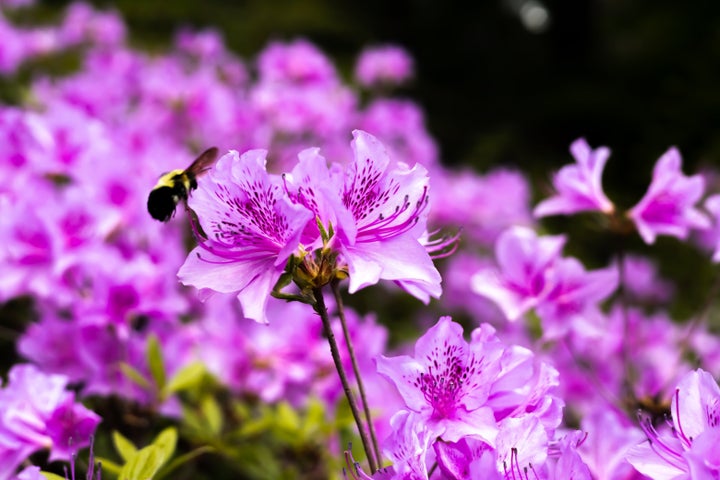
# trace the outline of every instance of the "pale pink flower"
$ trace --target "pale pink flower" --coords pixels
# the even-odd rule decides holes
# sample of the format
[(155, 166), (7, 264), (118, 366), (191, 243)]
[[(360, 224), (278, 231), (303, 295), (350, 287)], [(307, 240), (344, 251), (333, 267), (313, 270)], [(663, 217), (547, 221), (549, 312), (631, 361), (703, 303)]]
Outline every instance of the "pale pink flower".
[(593, 151), (584, 138), (576, 140), (571, 146), (570, 150), (577, 164), (568, 165), (560, 169), (553, 179), (553, 184), (558, 194), (542, 201), (536, 207), (533, 214), (538, 217), (561, 214), (567, 215), (583, 211), (599, 211), (610, 215), (614, 210), (614, 206), (604, 193), (601, 182), (603, 170), (610, 154), (610, 150), (606, 147), (600, 147)]

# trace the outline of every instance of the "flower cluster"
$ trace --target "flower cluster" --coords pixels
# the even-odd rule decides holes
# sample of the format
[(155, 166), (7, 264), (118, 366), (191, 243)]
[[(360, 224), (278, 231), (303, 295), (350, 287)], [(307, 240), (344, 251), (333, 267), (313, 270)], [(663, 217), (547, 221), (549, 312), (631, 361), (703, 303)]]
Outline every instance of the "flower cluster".
[[(240, 457), (275, 458), (254, 444), (241, 453), (222, 443), (258, 428), (249, 418), (260, 404), (285, 405), (300, 412), (318, 399), (330, 424), (343, 416), (342, 387), (327, 351), (327, 337), (338, 337), (337, 362), (352, 380), (365, 379), (365, 396), (386, 455), (375, 472), (354, 465), (348, 473), (353, 478), (400, 479), (703, 479), (717, 477), (720, 341), (707, 320), (715, 312), (712, 298), (684, 324), (670, 314), (679, 289), (650, 255), (659, 235), (692, 244), (699, 232), (708, 263), (720, 261), (720, 200), (709, 174), (685, 175), (678, 149), (669, 148), (656, 163), (646, 194), (628, 209), (604, 193), (601, 179), (611, 151), (577, 139), (569, 148), (575, 161), (553, 176), (554, 193), (532, 209), (533, 189), (523, 173), (505, 168), (484, 173), (446, 168), (417, 103), (393, 95), (393, 88), (412, 79), (415, 67), (407, 51), (392, 45), (369, 47), (357, 58), (354, 83), (345, 82), (330, 59), (307, 39), (271, 43), (249, 62), (230, 52), (217, 31), (179, 31), (171, 50), (149, 54), (128, 46), (120, 16), (73, 3), (56, 26), (17, 26), (0, 15), (0, 74), (6, 82), (21, 82), (27, 95), (0, 109), (0, 309), (4, 313), (28, 302), (32, 308), (2, 333), (27, 364), (1, 366), (9, 374), (0, 393), (0, 479), (38, 480), (43, 474), (29, 463), (67, 459), (96, 433), (106, 449), (110, 427), (79, 401), (109, 409), (115, 404), (148, 412), (144, 425), (181, 424), (184, 448), (202, 439), (232, 471)], [(161, 225), (146, 214), (147, 194), (163, 172), (181, 168), (210, 144), (226, 153), (202, 175), (173, 220)], [(539, 228), (545, 216), (583, 213), (605, 234), (642, 239), (602, 258), (574, 258), (578, 238)], [(380, 282), (392, 288), (365, 290), (355, 310), (329, 299), (329, 324), (304, 303), (273, 301), (270, 296), (313, 303), (319, 289), (344, 283), (351, 295)], [(61, 77), (43, 76), (23, 65), (68, 49), (81, 61), (77, 69)], [(201, 375), (181, 381), (219, 389), (178, 396), (162, 383), (199, 363), (216, 381)], [(395, 300), (398, 289), (429, 305), (422, 315)], [(462, 241), (435, 238), (446, 226), (462, 230)], [(7, 0), (1, 9), (32, 8), (32, 0)], [(320, 433), (288, 414), (298, 431)], [(467, 341), (456, 323), (447, 314), (473, 329)], [(402, 340), (419, 336), (412, 356)], [(336, 440), (321, 447), (339, 457)], [(212, 428), (193, 437), (205, 420)], [(200, 414), (184, 402), (200, 401)], [(189, 235), (198, 241), (188, 256)], [(125, 415), (112, 416), (122, 430)], [(458, 250), (436, 266), (433, 260)]]
[(418, 340), (415, 346), (415, 356), (381, 357), (377, 360), (379, 373), (395, 385), (406, 406), (391, 419), (393, 430), (386, 444), (386, 453), (393, 461), (392, 478), (429, 478), (427, 459), (431, 451), (444, 478), (458, 479), (483, 478), (547, 478), (548, 472), (553, 471), (551, 478), (569, 478), (570, 472), (582, 472), (581, 478), (590, 478), (589, 472), (576, 451), (583, 435), (559, 432), (563, 402), (552, 393), (558, 382), (558, 372), (551, 366), (538, 360), (528, 349), (503, 344), (497, 337), (493, 328), (485, 323), (473, 331), (469, 343), (463, 339), (461, 326), (444, 317)]
[(329, 165), (316, 148), (300, 151), (298, 166), (282, 178), (268, 174), (265, 168), (266, 151), (252, 150), (240, 155), (234, 151), (222, 157), (212, 171), (200, 180), (198, 190), (188, 202), (199, 219), (199, 245), (191, 252), (178, 274), (182, 282), (203, 290), (227, 293), (236, 292), (246, 317), (266, 324), (266, 303), (291, 258), (300, 261), (298, 285), (302, 288), (318, 288), (339, 277), (350, 275), (350, 293), (384, 279), (391, 280), (425, 302), (440, 295), (440, 276), (422, 242), (427, 233), (428, 177), (425, 169), (418, 165), (411, 169), (403, 164), (392, 164), (382, 144), (373, 136), (363, 131), (355, 131), (353, 142), (354, 160), (343, 173), (340, 165)]
[[(705, 181), (702, 175), (686, 176), (681, 171), (682, 161), (679, 151), (673, 146), (658, 159), (653, 171), (652, 181), (647, 191), (640, 201), (626, 212), (626, 216), (633, 224), (644, 241), (652, 245), (658, 235), (670, 235), (685, 240), (692, 229), (708, 229), (711, 225), (709, 218), (695, 206), (704, 195)], [(565, 215), (583, 211), (597, 211), (609, 215), (615, 213), (615, 206), (604, 193), (601, 182), (603, 170), (611, 152), (606, 146), (593, 150), (584, 139), (578, 139), (571, 146), (571, 152), (575, 158), (576, 164), (563, 167), (552, 180), (557, 191), (556, 195), (543, 201), (535, 208), (534, 213), (537, 217), (560, 214)]]

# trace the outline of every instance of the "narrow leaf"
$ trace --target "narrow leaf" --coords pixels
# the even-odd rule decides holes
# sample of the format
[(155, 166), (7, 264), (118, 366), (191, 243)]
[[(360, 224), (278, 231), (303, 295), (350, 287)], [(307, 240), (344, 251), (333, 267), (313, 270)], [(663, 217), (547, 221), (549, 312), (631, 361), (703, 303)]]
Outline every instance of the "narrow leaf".
[(178, 437), (177, 430), (173, 427), (168, 427), (161, 432), (155, 439), (152, 444), (157, 447), (163, 458), (162, 462), (165, 463), (173, 456), (176, 446)]
[(113, 443), (117, 452), (126, 464), (132, 458), (137, 454), (137, 449), (134, 444), (120, 433), (114, 430), (112, 434)]
[(151, 386), (149, 382), (142, 373), (130, 365), (124, 362), (120, 362), (119, 366), (124, 375), (128, 378), (133, 382), (145, 390), (149, 390)]
[(101, 463), (102, 467), (102, 471), (103, 475), (109, 473), (115, 476), (118, 476), (122, 470), (122, 466), (104, 457), (95, 456), (95, 461)]
[(221, 432), (223, 424), (223, 416), (221, 408), (214, 397), (210, 395), (206, 395), (201, 401), (200, 407), (210, 431), (215, 435), (217, 435)]
[(41, 471), (40, 474), (48, 480), (65, 480), (65, 477), (62, 477), (56, 474), (49, 472)]
[(165, 477), (184, 464), (203, 454), (215, 451), (216, 449), (211, 446), (203, 446), (175, 458), (173, 461), (162, 468), (155, 477), (155, 480), (159, 480)]
[(185, 366), (176, 373), (168, 382), (165, 386), (163, 392), (163, 396), (166, 397), (183, 390), (187, 390), (198, 385), (202, 380), (206, 372), (204, 365), (200, 362), (195, 362)]
[(120, 480), (152, 480), (156, 472), (160, 469), (164, 460), (159, 448), (153, 444), (140, 450), (124, 465), (120, 475)]
[(162, 391), (166, 382), (166, 373), (160, 343), (155, 335), (151, 335), (148, 339), (147, 350), (147, 359), (151, 374), (159, 391)]

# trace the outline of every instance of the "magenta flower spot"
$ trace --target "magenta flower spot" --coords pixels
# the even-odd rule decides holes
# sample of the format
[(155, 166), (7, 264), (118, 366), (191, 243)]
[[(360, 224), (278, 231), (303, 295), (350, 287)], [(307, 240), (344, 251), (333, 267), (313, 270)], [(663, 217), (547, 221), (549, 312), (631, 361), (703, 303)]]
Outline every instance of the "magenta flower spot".
[(604, 193), (601, 182), (603, 170), (610, 154), (610, 150), (606, 147), (601, 147), (593, 151), (583, 138), (577, 140), (571, 145), (570, 150), (577, 164), (564, 166), (554, 177), (553, 184), (557, 192), (554, 196), (544, 200), (534, 209), (534, 216), (539, 217), (561, 214), (567, 215), (583, 211), (599, 211), (610, 215), (614, 210), (614, 206)]
[(497, 430), (492, 410), (486, 404), (492, 381), (498, 376), (500, 365), (496, 362), (503, 349), (496, 343), (474, 343), (469, 346), (462, 336), (462, 328), (448, 317), (444, 317), (416, 342), (415, 357), (403, 356), (389, 358), (382, 356), (377, 359), (378, 372), (395, 385), (408, 408), (419, 415), (432, 431), (447, 441), (457, 441), (465, 435), (475, 435), (490, 443), (494, 441)]
[(278, 180), (268, 175), (265, 169), (265, 150), (252, 150), (240, 156), (234, 150), (223, 156), (208, 174), (200, 178), (198, 188), (188, 202), (198, 217), (200, 226), (206, 236), (199, 235), (199, 244), (190, 254), (178, 274), (183, 283), (201, 289), (206, 296), (210, 291), (237, 294), (245, 316), (262, 323), (266, 322), (265, 308), (270, 293), (283, 271), (288, 258), (300, 247), (300, 237), (306, 224), (311, 220), (311, 214), (303, 208), (290, 202)]
[(705, 182), (702, 175), (686, 176), (681, 171), (682, 160), (679, 151), (675, 148), (670, 148), (657, 162), (654, 168), (652, 181), (644, 197), (628, 212), (628, 216), (635, 224), (642, 239), (649, 244), (653, 244), (658, 235), (668, 235), (683, 239), (687, 238), (691, 229), (705, 229), (710, 227), (710, 220), (694, 206), (704, 194)]

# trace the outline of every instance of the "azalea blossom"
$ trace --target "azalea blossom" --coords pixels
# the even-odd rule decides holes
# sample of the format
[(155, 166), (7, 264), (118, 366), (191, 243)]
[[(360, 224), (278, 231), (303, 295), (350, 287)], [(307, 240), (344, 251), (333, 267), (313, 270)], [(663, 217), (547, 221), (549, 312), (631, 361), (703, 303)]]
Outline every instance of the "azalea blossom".
[(380, 356), (377, 360), (378, 372), (395, 385), (409, 409), (419, 415), (432, 431), (445, 440), (454, 442), (466, 435), (475, 435), (492, 444), (497, 434), (497, 428), (492, 410), (486, 405), (492, 382), (500, 372), (498, 359), (502, 352), (500, 342), (468, 344), (462, 337), (462, 327), (444, 316), (415, 343), (415, 357), (404, 356), (392, 357)]
[(557, 260), (566, 241), (565, 236), (546, 236), (540, 237), (531, 229), (523, 227), (511, 227), (501, 234), (496, 243), (496, 256), (499, 269), (483, 269), (472, 277), (471, 283), (473, 291), (492, 300), (498, 305), (509, 320), (514, 321), (531, 309), (537, 306), (542, 299), (550, 293), (554, 282), (551, 267)]
[(599, 211), (610, 215), (614, 210), (614, 206), (604, 193), (601, 182), (603, 170), (610, 154), (610, 150), (606, 147), (600, 147), (593, 151), (585, 139), (581, 138), (572, 143), (570, 150), (577, 164), (564, 166), (554, 177), (553, 184), (557, 192), (554, 196), (544, 200), (535, 207), (534, 215), (538, 217), (561, 214), (567, 215), (583, 211)]
[(199, 245), (192, 251), (179, 271), (178, 276), (183, 283), (200, 289), (206, 297), (211, 291), (237, 294), (245, 316), (262, 323), (267, 323), (265, 312), (266, 303), (290, 256), (297, 251), (303, 230), (311, 218), (310, 212), (290, 202), (278, 180), (270, 176), (265, 169), (265, 150), (253, 150), (240, 155), (235, 151), (231, 151), (217, 161), (216, 167), (198, 180), (198, 188), (189, 200), (190, 207), (196, 212), (200, 226), (208, 237), (200, 237)]
[(73, 452), (88, 445), (90, 438), (100, 421), (100, 417), (75, 401), (75, 394), (67, 390), (68, 379), (61, 375), (48, 375), (41, 372), (30, 363), (13, 366), (8, 375), (8, 382), (0, 392), (0, 478), (8, 478), (15, 468), (33, 452), (43, 449), (50, 449), (50, 460), (69, 460)]
[(706, 215), (696, 208), (695, 204), (700, 200), (704, 193), (705, 181), (702, 175), (687, 176), (682, 173), (681, 168), (682, 161), (679, 151), (675, 148), (671, 148), (662, 155), (654, 167), (652, 181), (644, 197), (628, 212), (628, 216), (634, 223), (642, 239), (648, 244), (653, 244), (658, 235), (668, 235), (683, 239), (687, 238), (691, 229), (705, 229), (710, 227), (710, 222)]
[(292, 172), (284, 176), (286, 188), (291, 199), (311, 211), (328, 232), (334, 232), (326, 247), (339, 253), (338, 266), (348, 271), (350, 293), (376, 283), (381, 279), (392, 280), (414, 296), (427, 303), (430, 297), (440, 297), (440, 275), (434, 265), (425, 244), (429, 180), (425, 168), (416, 164), (412, 169), (401, 163), (393, 165), (382, 143), (373, 136), (360, 130), (354, 130), (352, 146), (355, 160), (344, 170), (337, 164), (329, 166), (317, 149), (305, 150), (299, 154), (300, 161)]

